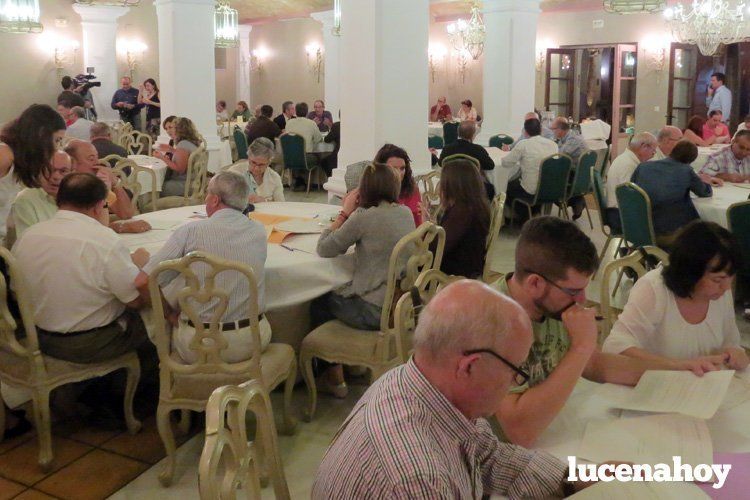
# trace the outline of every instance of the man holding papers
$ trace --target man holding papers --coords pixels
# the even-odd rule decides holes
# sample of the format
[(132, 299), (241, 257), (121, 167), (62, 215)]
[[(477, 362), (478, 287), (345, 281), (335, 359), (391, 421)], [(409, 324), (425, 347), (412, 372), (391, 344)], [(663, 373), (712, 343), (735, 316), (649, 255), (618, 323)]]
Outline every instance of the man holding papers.
[(598, 264), (597, 250), (590, 239), (572, 222), (547, 216), (530, 220), (523, 227), (516, 249), (515, 272), (507, 275), (494, 284), (495, 288), (517, 301), (525, 310), (533, 322), (534, 342), (523, 367), (531, 375), (528, 383), (510, 391), (503, 401), (500, 410), (496, 415), (505, 435), (512, 443), (530, 447), (561, 410), (579, 378), (583, 376), (593, 381), (635, 385), (647, 366), (643, 361), (612, 354), (604, 354), (597, 349), (597, 328), (594, 310), (582, 306), (586, 299), (585, 290)]
[(732, 282), (740, 264), (740, 253), (737, 243), (729, 231), (712, 222), (694, 221), (679, 232), (669, 256), (669, 265), (662, 269), (655, 269), (636, 282), (623, 312), (619, 317), (603, 347), (604, 351), (650, 361), (656, 368), (691, 370), (698, 375), (727, 367), (740, 370), (748, 366), (748, 357), (740, 345), (740, 337), (735, 318), (733, 297), (731, 292)]

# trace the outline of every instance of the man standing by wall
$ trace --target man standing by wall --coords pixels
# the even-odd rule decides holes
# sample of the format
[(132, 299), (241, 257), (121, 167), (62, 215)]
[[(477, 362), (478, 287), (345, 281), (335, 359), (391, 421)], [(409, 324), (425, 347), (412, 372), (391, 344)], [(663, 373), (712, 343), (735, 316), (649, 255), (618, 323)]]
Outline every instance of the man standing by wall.
[(732, 93), (725, 85), (726, 77), (724, 73), (716, 72), (711, 77), (710, 86), (707, 93), (706, 103), (709, 115), (714, 110), (720, 110), (723, 116), (722, 121), (729, 124), (732, 104)]

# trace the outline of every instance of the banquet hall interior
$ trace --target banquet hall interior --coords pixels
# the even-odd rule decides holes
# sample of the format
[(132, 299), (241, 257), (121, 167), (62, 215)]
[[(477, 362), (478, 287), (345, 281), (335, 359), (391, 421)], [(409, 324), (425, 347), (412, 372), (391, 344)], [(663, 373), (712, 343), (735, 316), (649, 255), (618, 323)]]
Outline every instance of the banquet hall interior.
[[(475, 498), (564, 497), (584, 486), (563, 479), (561, 491), (513, 489), (501, 464), (462, 464), (441, 446), (460, 448), (445, 415), (430, 416), (408, 404), (428, 401), (416, 380), (393, 382), (421, 368), (421, 350), (454, 344), (429, 338), (463, 314), (439, 305), (453, 294), (470, 309), (470, 292), (513, 303), (513, 315), (491, 339), (508, 339), (512, 330), (530, 334), (507, 352), (531, 345), (517, 361), (492, 345), (461, 345), (460, 362), (495, 363), (484, 380), (494, 408), (461, 421), (492, 436), (493, 447), (518, 446), (531, 450), (514, 474), (533, 469), (541, 455), (567, 467), (569, 457), (595, 463), (652, 463), (675, 455), (697, 463), (733, 463), (723, 494), (700, 481), (656, 486), (652, 498), (747, 498), (750, 485), (750, 375), (746, 351), (750, 344), (750, 8), (742, 0), (1, 0), (0, 10), (0, 374), (0, 499), (229, 499), (235, 489), (251, 498), (334, 498), (447, 497)], [(437, 480), (446, 464), (460, 466), (450, 487), (418, 490), (408, 467), (435, 466), (421, 481)], [(84, 339), (113, 329), (132, 346), (108, 356)], [(634, 482), (591, 485), (592, 498), (646, 495)], [(584, 334), (572, 330), (587, 319), (592, 328), (585, 359), (573, 368)], [(444, 432), (428, 447), (409, 439), (410, 429)], [(479, 318), (452, 331), (454, 338), (493, 322)], [(519, 388), (493, 383), (511, 372), (525, 377)], [(367, 457), (366, 482), (347, 461)]]

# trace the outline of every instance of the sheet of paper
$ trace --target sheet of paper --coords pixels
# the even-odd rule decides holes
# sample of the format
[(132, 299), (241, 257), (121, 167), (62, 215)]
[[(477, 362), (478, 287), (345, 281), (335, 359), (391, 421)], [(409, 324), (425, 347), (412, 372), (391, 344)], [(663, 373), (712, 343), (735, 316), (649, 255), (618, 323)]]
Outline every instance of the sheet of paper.
[(175, 228), (181, 224), (185, 222), (182, 218), (181, 220), (152, 220), (148, 222), (153, 230), (171, 230)]
[(579, 450), (578, 456), (596, 463), (611, 461), (624, 461), (636, 464), (655, 464), (659, 463), (672, 464), (674, 455), (682, 457), (682, 463), (695, 465), (712, 463), (712, 444), (708, 429), (704, 420), (682, 415), (666, 414), (613, 420), (593, 420), (588, 423)]
[(643, 375), (629, 398), (614, 402), (618, 407), (631, 410), (666, 413), (678, 413), (705, 419), (712, 418), (724, 399), (734, 374), (734, 370), (723, 370), (711, 372), (699, 377), (688, 371), (647, 371)]
[(573, 498), (577, 500), (702, 500), (711, 498), (693, 483), (675, 482), (671, 483), (643, 482), (613, 482), (600, 482), (583, 490), (567, 498)]

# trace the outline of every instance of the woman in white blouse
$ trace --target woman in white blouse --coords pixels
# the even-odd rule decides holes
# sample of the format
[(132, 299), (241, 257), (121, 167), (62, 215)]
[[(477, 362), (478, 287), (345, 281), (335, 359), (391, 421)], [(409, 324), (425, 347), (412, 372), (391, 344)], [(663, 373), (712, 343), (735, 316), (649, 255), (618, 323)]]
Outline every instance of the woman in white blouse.
[(461, 108), (458, 113), (458, 121), (469, 121), (476, 122), (478, 119), (478, 114), (475, 108), (473, 108), (473, 104), (471, 100), (467, 99), (461, 102)]
[(230, 170), (243, 176), (250, 187), (249, 203), (257, 203), (275, 201), (285, 201), (282, 179), (279, 174), (269, 167), (275, 152), (274, 143), (268, 139), (262, 137), (253, 141), (248, 149), (248, 164), (235, 164)]
[(668, 266), (651, 271), (637, 281), (630, 293), (628, 301), (603, 346), (604, 351), (643, 359), (652, 362), (655, 369), (691, 370), (698, 375), (721, 368), (742, 369), (748, 366), (748, 358), (740, 344), (740, 337), (735, 318), (733, 299), (731, 291), (732, 282), (740, 264), (740, 251), (731, 233), (713, 222), (694, 221), (681, 230), (670, 253)]

